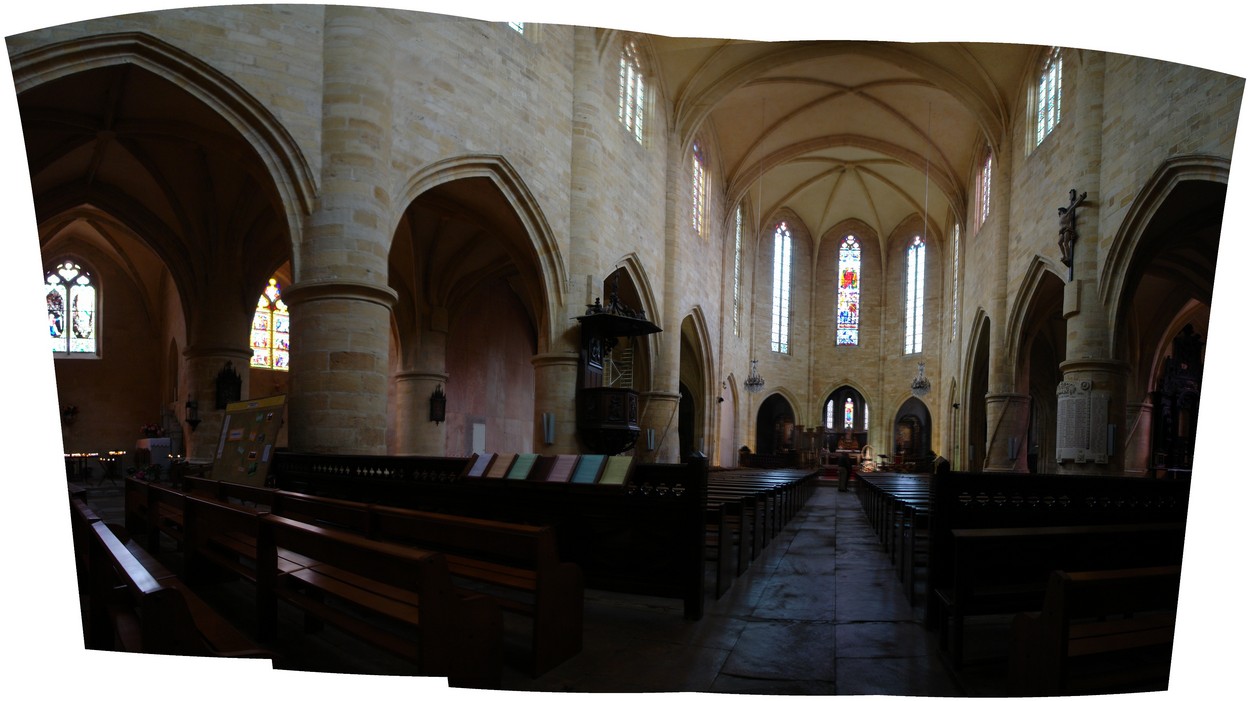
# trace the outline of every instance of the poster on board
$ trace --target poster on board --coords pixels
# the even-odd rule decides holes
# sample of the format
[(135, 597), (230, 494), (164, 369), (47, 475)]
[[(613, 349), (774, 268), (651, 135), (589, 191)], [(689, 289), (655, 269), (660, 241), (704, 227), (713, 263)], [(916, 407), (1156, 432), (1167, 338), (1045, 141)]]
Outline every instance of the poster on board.
[(283, 394), (271, 397), (233, 402), (227, 405), (212, 474), (213, 479), (252, 486), (265, 486), (274, 449), (283, 418), (286, 398)]

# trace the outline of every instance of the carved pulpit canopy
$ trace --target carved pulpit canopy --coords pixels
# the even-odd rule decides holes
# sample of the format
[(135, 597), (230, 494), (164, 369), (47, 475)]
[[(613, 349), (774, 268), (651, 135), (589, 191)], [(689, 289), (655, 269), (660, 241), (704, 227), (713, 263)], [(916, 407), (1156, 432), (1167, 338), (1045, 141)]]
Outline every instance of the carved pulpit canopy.
[(638, 393), (631, 388), (603, 386), (605, 356), (611, 353), (619, 338), (641, 336), (660, 332), (661, 328), (647, 319), (645, 313), (632, 309), (622, 302), (617, 295), (619, 272), (613, 279), (607, 305), (602, 304), (599, 298), (587, 307), (586, 314), (577, 318), (581, 326), (582, 343), (578, 393), (578, 422), (582, 441), (593, 451), (606, 454), (616, 454), (632, 448), (640, 433)]

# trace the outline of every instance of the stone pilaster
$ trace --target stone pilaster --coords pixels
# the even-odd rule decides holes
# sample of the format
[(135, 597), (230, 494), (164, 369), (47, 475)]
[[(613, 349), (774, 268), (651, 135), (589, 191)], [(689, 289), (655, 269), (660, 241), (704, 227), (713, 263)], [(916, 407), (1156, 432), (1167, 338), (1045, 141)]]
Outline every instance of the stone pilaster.
[(425, 455), (444, 455), (446, 451), (446, 421), (435, 423), (429, 418), (429, 398), (439, 386), (445, 387), (448, 375), (444, 372), (431, 372), (413, 371), (400, 373), (394, 376), (396, 417), (391, 425), (394, 434), (390, 441), (394, 454)]
[[(534, 438), (534, 451), (546, 454), (581, 453), (577, 432), (577, 418), (576, 407), (578, 366), (579, 358), (577, 352), (552, 352), (535, 355), (532, 360), (535, 371)], [(551, 444), (544, 439), (544, 415), (550, 415), (553, 427)]]
[(216, 408), (216, 379), (228, 362), (241, 379), (240, 399), (250, 398), (249, 377), (249, 364), (252, 353), (249, 348), (234, 348), (223, 346), (193, 346), (183, 351), (186, 362), (186, 397), (182, 399), (183, 405), (188, 399), (196, 401), (201, 422), (193, 430), (185, 421), (185, 408), (174, 410), (182, 423), (186, 459), (213, 461), (226, 410)]
[(1148, 402), (1127, 403), (1125, 417), (1126, 427), (1123, 438), (1124, 462), (1124, 473), (1137, 476), (1146, 476), (1152, 464), (1151, 455), (1151, 436), (1153, 425), (1153, 404)]
[[(644, 393), (641, 398), (642, 405), (641, 422), (642, 433), (635, 448), (635, 454), (643, 461), (657, 463), (677, 463), (681, 461), (677, 416), (681, 394), (654, 391)], [(647, 443), (648, 429), (654, 431), (655, 449), (649, 451)]]
[(1029, 395), (1010, 393), (992, 393), (986, 396), (987, 434), (986, 458), (983, 469), (987, 472), (1027, 472), (1027, 438), (1029, 414)]

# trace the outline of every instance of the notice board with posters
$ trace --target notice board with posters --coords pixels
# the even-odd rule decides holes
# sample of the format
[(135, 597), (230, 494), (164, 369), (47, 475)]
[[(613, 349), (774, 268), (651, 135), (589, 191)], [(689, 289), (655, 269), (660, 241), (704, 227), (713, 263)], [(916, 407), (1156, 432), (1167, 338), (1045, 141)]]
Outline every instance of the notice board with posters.
[(285, 394), (271, 397), (233, 402), (227, 405), (211, 478), (218, 480), (255, 486), (265, 486), (285, 408)]

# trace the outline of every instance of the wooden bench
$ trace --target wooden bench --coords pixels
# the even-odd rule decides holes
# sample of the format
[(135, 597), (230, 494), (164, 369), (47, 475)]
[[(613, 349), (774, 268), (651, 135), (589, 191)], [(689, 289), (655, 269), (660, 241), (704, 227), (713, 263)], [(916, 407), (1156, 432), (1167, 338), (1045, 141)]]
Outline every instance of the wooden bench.
[(457, 582), (494, 598), (501, 608), (532, 617), (530, 670), (537, 677), (581, 652), (583, 636), (584, 584), (581, 567), (560, 559), (555, 531), (552, 527), (521, 524), (375, 505), (369, 508), (371, 537), (382, 541), (409, 544), (444, 553), (449, 571)]
[(1180, 581), (1180, 566), (1051, 573), (1042, 611), (1018, 614), (1013, 621), (1009, 671), (1010, 695), (1043, 696), (1159, 690), (1167, 689)]
[(705, 460), (682, 464), (634, 464), (625, 484), (612, 486), (518, 479), (463, 478), (472, 464), (471, 460), (422, 456), (325, 455), (277, 451), (269, 473), (280, 490), (507, 522), (549, 526), (555, 529), (561, 560), (581, 566), (586, 588), (681, 599), (686, 618), (701, 619), (706, 595), (705, 549), (707, 465)]
[[(445, 676), (453, 686), (496, 687), (500, 679), (500, 611), (493, 599), (480, 595), (463, 596), (454, 589), (444, 554), (368, 539), (359, 535), (313, 525), (267, 513), (261, 519), (257, 545), (258, 607), (262, 640), (277, 636), (277, 611), (280, 600), (304, 611), (311, 624), (327, 623), (383, 650), (415, 663), (419, 674), (427, 676)], [(291, 552), (310, 561), (309, 566), (287, 571), (279, 566), (279, 551)]]
[(1041, 608), (1050, 572), (1057, 570), (1083, 570), (1103, 567), (1120, 568), (1154, 565), (1179, 565), (1183, 551), (1184, 523), (1152, 524), (1098, 524), (1092, 525), (959, 529), (953, 530), (955, 567), (955, 578), (951, 588), (938, 590), (938, 598), (944, 610), (939, 628), (942, 646), (948, 647), (956, 666), (963, 662), (965, 619), (975, 616), (1016, 613)]
[[(203, 481), (192, 485), (198, 492), (266, 502), (260, 509), (296, 521), (352, 533), (376, 540), (412, 545), (446, 554), (449, 571), (465, 593), (484, 593), (495, 599), (500, 608), (532, 617), (529, 667), (536, 677), (581, 651), (584, 600), (582, 576), (578, 566), (560, 561), (555, 534), (551, 528), (425, 512), (272, 489), (259, 492)], [(187, 554), (187, 562), (198, 562), (205, 557), (245, 578), (252, 579), (258, 514), (247, 506), (191, 496), (187, 498), (193, 509), (187, 520), (195, 534)], [(311, 564), (298, 554), (279, 550), (279, 568), (286, 573)]]
[[(261, 518), (266, 512), (247, 506), (192, 494), (185, 496), (183, 521), (186, 531), (183, 555), (183, 576), (192, 583), (204, 581), (221, 572), (255, 583), (259, 580), (257, 544), (259, 539)], [(275, 566), (284, 573), (311, 566), (312, 561), (297, 554), (281, 550), (276, 553)]]
[[(925, 627), (941, 632), (941, 641), (954, 666), (962, 665), (964, 620), (971, 615), (1008, 615), (1040, 608), (1049, 571), (1136, 567), (1179, 564), (1188, 504), (1188, 484), (1119, 476), (1050, 475), (950, 472), (930, 477), (929, 532), (925, 589)], [(1094, 548), (1104, 542), (1105, 555)], [(1144, 535), (1152, 529), (1160, 529), (1153, 537)], [(1065, 528), (1088, 529), (1064, 533)]]
[(173, 574), (139, 548), (128, 548), (108, 524), (97, 520), (89, 523), (87, 619), (85, 626), (87, 647), (93, 649), (163, 654), (232, 657), (272, 658), (272, 654), (255, 643), (200, 599)]

